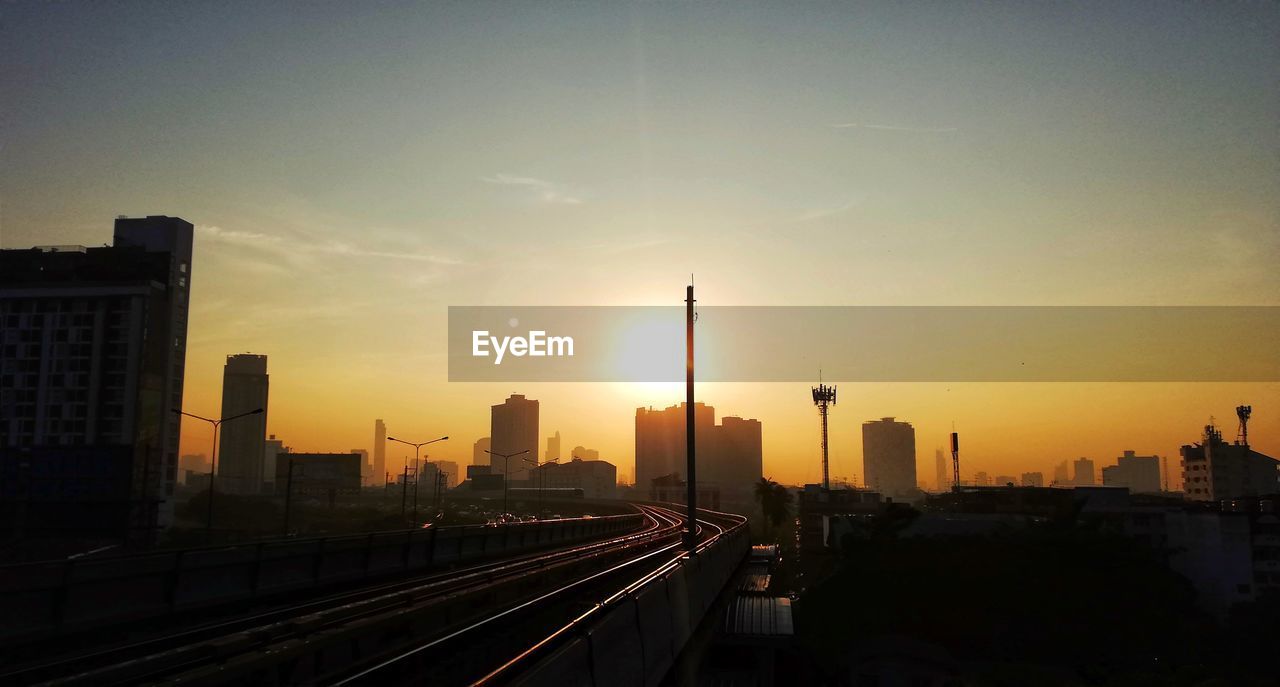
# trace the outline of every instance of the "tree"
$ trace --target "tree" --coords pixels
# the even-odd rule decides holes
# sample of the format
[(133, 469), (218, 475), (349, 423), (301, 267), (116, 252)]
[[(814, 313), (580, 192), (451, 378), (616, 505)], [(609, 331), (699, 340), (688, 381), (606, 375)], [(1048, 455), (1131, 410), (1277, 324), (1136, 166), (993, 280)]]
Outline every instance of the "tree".
[(765, 521), (766, 529), (778, 527), (784, 522), (789, 514), (793, 496), (785, 487), (766, 477), (762, 477), (754, 486), (755, 499), (760, 503), (762, 515)]

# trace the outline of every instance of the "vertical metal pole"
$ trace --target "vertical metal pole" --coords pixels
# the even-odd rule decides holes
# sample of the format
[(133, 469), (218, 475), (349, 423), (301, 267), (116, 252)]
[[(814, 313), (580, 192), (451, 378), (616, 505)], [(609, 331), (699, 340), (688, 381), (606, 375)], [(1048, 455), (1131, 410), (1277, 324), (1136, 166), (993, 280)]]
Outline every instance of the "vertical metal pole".
[(421, 472), (419, 459), (418, 455), (419, 447), (415, 445), (415, 452), (414, 475), (415, 479), (414, 483), (415, 487), (414, 491), (413, 508), (413, 524), (415, 528), (418, 523), (418, 509), (419, 487)]
[(402, 481), (402, 506), (401, 510), (402, 522), (405, 517), (407, 500), (407, 487), (408, 467), (407, 460), (403, 470)]
[(212, 421), (214, 436), (209, 477), (207, 514), (206, 525), (206, 539), (211, 538), (211, 533), (213, 517), (214, 486), (216, 466), (217, 465), (218, 439), (220, 421)]
[(504, 469), (503, 473), (504, 477), (504, 487), (503, 512), (502, 516), (505, 524), (509, 524), (507, 514), (509, 513), (508, 504), (509, 460), (510, 456), (503, 456), (504, 460)]
[(687, 288), (686, 299), (686, 413), (687, 473), (687, 503), (688, 507), (686, 543), (690, 555), (696, 553), (697, 541), (696, 537), (697, 519), (696, 494), (695, 414), (694, 331), (694, 287), (691, 283)]
[(960, 477), (958, 451), (958, 433), (952, 432), (950, 436), (951, 444), (951, 451), (953, 463), (953, 483), (955, 488), (959, 488), (960, 484)]
[(292, 485), (294, 462), (291, 457), (288, 460), (288, 465), (286, 485), (286, 496), (284, 506), (284, 518), (283, 535), (287, 537), (289, 530), (290, 513), (291, 503)]
[(825, 401), (820, 404), (821, 427), (822, 435), (822, 468), (823, 490), (830, 490), (829, 469), (828, 434), (828, 407)]

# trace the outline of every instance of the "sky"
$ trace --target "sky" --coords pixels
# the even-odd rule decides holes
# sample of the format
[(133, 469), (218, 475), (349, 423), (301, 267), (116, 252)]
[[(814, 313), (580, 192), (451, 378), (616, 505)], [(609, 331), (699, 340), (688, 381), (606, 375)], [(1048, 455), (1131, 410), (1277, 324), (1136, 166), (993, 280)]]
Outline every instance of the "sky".
[[(108, 243), (114, 216), (180, 215), (197, 226), (184, 407), (203, 415), (217, 412), (224, 356), (240, 352), (268, 354), (272, 385), (268, 429), (297, 450), (369, 448), (375, 417), (406, 438), (452, 435), (431, 457), (468, 462), (473, 440), (488, 433), (488, 406), (518, 392), (542, 401), (542, 433), (593, 448), (631, 474), (634, 408), (681, 401), (679, 385), (449, 383), (444, 359), (448, 305), (678, 305), (693, 273), (700, 303), (723, 305), (1280, 305), (1280, 7), (1264, 3), (887, 3), (883, 4), (687, 3), (16, 3), (0, 4), (0, 247)], [(859, 478), (861, 421), (892, 415), (916, 425), (920, 479), (933, 485), (933, 453), (954, 425), (965, 437), (964, 471), (1017, 474), (1085, 455), (1107, 465), (1125, 449), (1171, 457), (1213, 416), (1234, 437), (1236, 404), (1252, 403), (1251, 442), (1280, 457), (1280, 384), (1005, 384), (845, 384), (832, 419), (833, 474)], [(818, 422), (805, 384), (717, 384), (700, 387), (700, 401), (764, 423), (765, 473), (784, 482), (812, 482), (818, 475)], [(183, 452), (208, 452), (208, 428), (185, 424)]]

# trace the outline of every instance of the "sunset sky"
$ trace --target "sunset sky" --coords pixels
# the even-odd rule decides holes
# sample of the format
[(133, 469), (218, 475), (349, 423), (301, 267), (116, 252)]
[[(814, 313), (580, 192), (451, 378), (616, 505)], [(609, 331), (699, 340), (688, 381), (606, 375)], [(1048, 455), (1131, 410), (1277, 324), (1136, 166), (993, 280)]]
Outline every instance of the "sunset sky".
[[(469, 462), (473, 440), (488, 433), (488, 407), (515, 391), (542, 401), (542, 436), (561, 431), (566, 449), (583, 443), (632, 475), (634, 410), (682, 401), (680, 384), (449, 384), (444, 348), (448, 305), (678, 305), (692, 272), (701, 304), (713, 305), (1280, 305), (1280, 6), (1264, 3), (915, 4), (895, 5), (692, 3), (310, 3), (0, 4), (0, 246), (107, 243), (116, 215), (173, 214), (197, 225), (185, 408), (216, 415), (226, 354), (267, 353), (271, 378), (269, 429), (297, 451), (369, 448), (375, 417), (406, 439), (452, 435), (430, 457)], [(920, 480), (933, 485), (933, 453), (954, 424), (964, 438), (964, 471), (1019, 474), (1083, 455), (1108, 465), (1125, 449), (1171, 458), (1214, 414), (1228, 437), (1236, 436), (1235, 405), (1252, 402), (1255, 448), (1280, 457), (1280, 384), (920, 384), (843, 384), (833, 416), (832, 474), (861, 478), (860, 422), (889, 415), (916, 424)], [(764, 423), (765, 473), (787, 483), (819, 478), (818, 421), (805, 384), (716, 384), (700, 386), (700, 401)], [(182, 452), (209, 452), (209, 428), (188, 422)]]

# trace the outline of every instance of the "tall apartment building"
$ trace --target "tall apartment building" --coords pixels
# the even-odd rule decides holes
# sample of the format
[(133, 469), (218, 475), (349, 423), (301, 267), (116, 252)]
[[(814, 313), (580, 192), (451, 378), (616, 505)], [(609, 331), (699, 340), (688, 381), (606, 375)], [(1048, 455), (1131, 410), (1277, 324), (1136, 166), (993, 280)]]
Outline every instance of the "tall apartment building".
[(1085, 457), (1081, 457), (1073, 461), (1073, 470), (1074, 470), (1072, 483), (1076, 486), (1092, 486), (1096, 484), (1095, 465), (1093, 461)]
[[(749, 502), (752, 498), (751, 491), (762, 476), (762, 427), (758, 420), (727, 416), (717, 426), (714, 408), (701, 403), (694, 404), (695, 452), (698, 484), (716, 488), (726, 502)], [(682, 404), (659, 410), (639, 407), (636, 412), (635, 485), (645, 493), (649, 492), (654, 480), (674, 476), (675, 481), (684, 480), (687, 469), (686, 404)]]
[(550, 462), (559, 461), (561, 456), (561, 436), (559, 430), (552, 437), (548, 437), (546, 451), (543, 460)]
[(245, 354), (228, 355), (224, 368), (221, 417), (228, 418), (260, 409), (264, 412), (229, 421), (221, 425), (217, 474), (216, 490), (238, 494), (260, 494), (271, 480), (264, 470), (269, 381), (267, 370), (267, 355)]
[(890, 416), (876, 421), (867, 421), (862, 426), (862, 436), (865, 483), (868, 488), (890, 497), (901, 497), (913, 494), (917, 489), (915, 454), (915, 431), (910, 423), (896, 421)]
[(539, 444), (539, 402), (518, 394), (513, 394), (502, 403), (491, 407), (491, 451), (498, 454), (510, 455), (523, 451), (527, 452), (506, 460), (486, 454), (486, 463), (491, 464), (493, 474), (502, 474), (510, 480), (525, 479), (529, 463), (523, 459), (537, 460)]
[(376, 419), (373, 446), (373, 470), (374, 474), (373, 481), (374, 486), (383, 486), (386, 482), (387, 476), (386, 453), (386, 428), (383, 419)]
[(172, 522), (174, 488), (177, 480), (180, 420), (184, 376), (194, 225), (176, 217), (117, 218), (111, 247), (50, 246), (0, 251), (0, 525), (20, 539), (34, 534), (147, 542)]
[(491, 437), (483, 437), (474, 442), (473, 449), (472, 465), (478, 465), (489, 466), (489, 456), (488, 451), (491, 450)]

